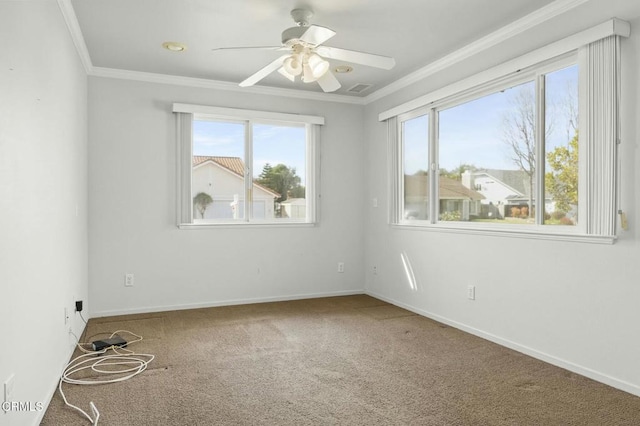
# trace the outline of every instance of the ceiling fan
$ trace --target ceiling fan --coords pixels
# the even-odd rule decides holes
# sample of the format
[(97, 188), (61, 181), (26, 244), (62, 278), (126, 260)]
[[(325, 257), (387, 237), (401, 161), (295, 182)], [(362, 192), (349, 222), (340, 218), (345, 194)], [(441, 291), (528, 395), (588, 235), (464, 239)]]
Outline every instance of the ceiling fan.
[(390, 57), (326, 46), (322, 44), (335, 35), (335, 31), (328, 28), (316, 25), (309, 25), (309, 19), (313, 16), (313, 12), (305, 9), (294, 9), (290, 13), (297, 26), (286, 29), (282, 33), (282, 46), (261, 46), (217, 48), (212, 50), (274, 50), (287, 52), (240, 83), (241, 87), (252, 86), (276, 70), (282, 75), (293, 82), (299, 77), (304, 83), (317, 82), (324, 92), (332, 92), (337, 90), (342, 86), (330, 69), (330, 63), (325, 59), (332, 59), (374, 67), (388, 70), (395, 66), (395, 60)]

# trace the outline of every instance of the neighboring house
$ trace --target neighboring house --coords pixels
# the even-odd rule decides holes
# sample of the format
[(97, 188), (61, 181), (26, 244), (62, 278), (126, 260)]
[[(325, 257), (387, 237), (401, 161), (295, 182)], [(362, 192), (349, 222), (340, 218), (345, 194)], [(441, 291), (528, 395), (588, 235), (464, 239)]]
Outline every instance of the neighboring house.
[[(530, 190), (529, 181), (529, 177), (525, 171), (519, 170), (510, 170), (489, 169), (470, 172), (468, 170), (462, 173), (461, 180), (462, 184), (466, 187), (475, 190), (483, 195), (482, 206), (482, 216), (485, 217), (506, 217), (511, 216), (511, 207), (519, 207), (528, 206)], [(545, 201), (545, 212), (550, 213), (555, 210), (555, 204), (552, 199), (548, 198)], [(535, 207), (535, 199), (533, 200), (533, 207)]]
[[(446, 216), (447, 213), (460, 213), (459, 220), (467, 221), (475, 216), (479, 216), (481, 211), (481, 201), (485, 198), (479, 192), (464, 186), (460, 181), (443, 176), (438, 177), (439, 195), (439, 212), (441, 216)], [(419, 174), (417, 175), (405, 175), (404, 185), (405, 201), (405, 219), (426, 219), (428, 215), (429, 181), (429, 175)]]
[[(201, 192), (209, 194), (214, 202), (206, 208), (203, 218), (194, 208), (194, 219), (237, 219), (242, 217), (244, 209), (244, 174), (245, 166), (243, 160), (237, 157), (201, 156), (193, 156), (192, 185), (192, 197)], [(274, 202), (281, 195), (271, 189), (254, 182), (253, 187), (253, 218), (264, 219), (274, 218)]]

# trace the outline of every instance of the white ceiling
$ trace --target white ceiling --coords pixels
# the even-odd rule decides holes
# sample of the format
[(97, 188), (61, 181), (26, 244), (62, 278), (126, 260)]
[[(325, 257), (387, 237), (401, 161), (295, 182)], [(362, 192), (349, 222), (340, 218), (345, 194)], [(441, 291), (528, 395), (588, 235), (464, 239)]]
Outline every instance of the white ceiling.
[[(396, 67), (389, 71), (353, 64), (353, 73), (337, 75), (343, 87), (336, 93), (349, 94), (346, 90), (359, 83), (374, 85), (358, 96), (365, 96), (510, 25), (542, 8), (552, 6), (553, 0), (280, 0), (70, 0), (93, 67), (142, 72), (226, 82), (237, 84), (279, 56), (282, 52), (266, 51), (211, 51), (218, 47), (279, 45), (281, 32), (294, 24), (289, 11), (301, 7), (311, 9), (314, 13), (311, 23), (331, 28), (338, 33), (325, 45), (395, 57)], [(317, 84), (292, 83), (276, 72), (258, 83), (265, 86), (321, 92)], [(162, 43), (168, 41), (182, 42), (188, 46), (186, 52), (176, 53), (162, 49)], [(332, 68), (343, 63), (332, 61)], [(567, 0), (559, 0), (554, 3), (567, 3)]]

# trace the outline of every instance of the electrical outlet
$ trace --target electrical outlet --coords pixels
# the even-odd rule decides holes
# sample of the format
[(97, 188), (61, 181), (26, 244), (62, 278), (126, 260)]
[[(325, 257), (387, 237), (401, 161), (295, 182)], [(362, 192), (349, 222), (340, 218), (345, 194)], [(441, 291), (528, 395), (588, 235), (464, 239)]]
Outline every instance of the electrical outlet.
[(69, 309), (66, 307), (64, 307), (64, 324), (67, 325), (69, 320)]
[(467, 295), (468, 299), (473, 300), (475, 300), (475, 286), (473, 285), (469, 285), (467, 288)]
[(338, 265), (338, 272), (340, 273), (344, 273), (344, 264), (343, 262), (339, 262)]
[(15, 376), (16, 375), (12, 374), (5, 380), (4, 385), (4, 402), (11, 402), (13, 399), (14, 382)]
[(134, 274), (128, 273), (126, 274), (125, 275), (125, 286), (130, 287), (134, 286)]
[(372, 269), (373, 273), (373, 275), (377, 275), (378, 271), (378, 269), (376, 265), (374, 265)]

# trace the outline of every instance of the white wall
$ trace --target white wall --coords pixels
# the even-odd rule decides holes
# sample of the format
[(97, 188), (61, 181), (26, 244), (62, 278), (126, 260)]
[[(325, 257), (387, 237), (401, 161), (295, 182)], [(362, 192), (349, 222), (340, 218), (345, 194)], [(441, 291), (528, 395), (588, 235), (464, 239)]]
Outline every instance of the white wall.
[[(14, 401), (47, 404), (55, 389), (58, 378), (71, 353), (73, 342), (69, 327), (79, 336), (84, 326), (77, 314), (72, 314), (68, 327), (64, 322), (64, 308), (72, 309), (74, 299), (87, 300), (88, 289), (87, 280), (87, 80), (57, 4), (49, 1), (0, 2), (0, 39), (5, 41), (0, 58), (0, 306), (2, 330), (2, 341), (0, 353), (0, 385), (14, 373)], [(15, 425), (36, 424), (43, 412), (5, 414), (0, 411), (0, 424)]]
[[(243, 93), (102, 78), (89, 77), (89, 168), (90, 242), (89, 257), (90, 293), (93, 316), (289, 298), (362, 292), (364, 264), (362, 245), (363, 225), (361, 206), (363, 202), (363, 108), (359, 106), (292, 99)], [(320, 224), (314, 227), (304, 227), (179, 230), (176, 226), (176, 146), (174, 120), (172, 102), (177, 102), (325, 116), (326, 123), (321, 130), (321, 176)], [(124, 273), (135, 273), (135, 287), (124, 287)], [(345, 273), (337, 273), (337, 262), (345, 262)]]
[[(638, 337), (640, 330), (640, 265), (639, 214), (636, 200), (640, 191), (640, 156), (638, 152), (640, 101), (639, 67), (640, 55), (640, 9), (635, 1), (609, 1), (593, 0), (571, 12), (478, 56), (367, 106), (364, 123), (367, 136), (366, 174), (369, 185), (366, 203), (367, 223), (365, 238), (367, 292), (432, 317), (631, 392), (640, 395), (640, 341)], [(388, 189), (386, 170), (386, 125), (377, 121), (378, 113), (508, 59), (606, 20), (615, 15), (632, 23), (632, 37), (622, 41), (623, 68), (622, 79), (622, 206), (629, 216), (629, 231), (619, 231), (619, 239), (613, 246), (425, 231), (392, 229), (387, 225)], [(417, 290), (412, 290), (406, 280), (400, 256), (404, 251), (412, 263), (417, 283)], [(476, 286), (476, 301), (468, 300), (466, 289), (471, 284)], [(371, 208), (370, 198), (378, 197), (380, 208)], [(371, 272), (374, 264), (379, 272), (375, 275)]]

